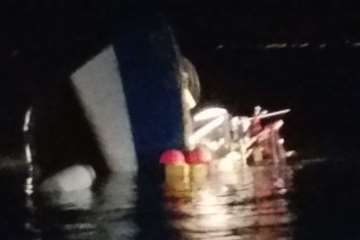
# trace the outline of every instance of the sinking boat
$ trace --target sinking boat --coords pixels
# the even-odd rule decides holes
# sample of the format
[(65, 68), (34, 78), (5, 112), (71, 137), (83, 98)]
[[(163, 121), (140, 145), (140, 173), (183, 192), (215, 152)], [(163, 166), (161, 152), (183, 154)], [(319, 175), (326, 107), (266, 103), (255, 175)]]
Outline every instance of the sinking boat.
[(290, 112), (290, 109), (283, 110), (269, 113), (256, 106), (253, 116), (232, 116), (226, 109), (217, 107), (215, 108), (207, 108), (200, 111), (192, 116), (192, 122), (193, 130), (188, 140), (189, 144), (188, 149), (169, 149), (163, 152), (160, 158), (160, 162), (164, 169), (165, 180), (164, 184), (165, 188), (165, 196), (170, 197), (191, 196), (191, 192), (202, 187), (210, 179), (219, 179), (225, 175), (231, 175), (236, 176), (241, 173), (241, 169), (254, 166), (283, 165), (287, 163), (287, 158), (294, 153), (285, 149), (284, 144), (284, 140), (280, 134), (280, 130), (284, 124), (284, 121), (280, 119), (272, 119)]
[[(208, 148), (213, 154), (213, 161), (218, 162), (225, 158), (228, 154), (236, 152), (239, 160), (245, 162), (249, 165), (264, 165), (277, 163), (282, 161), (294, 153), (291, 151), (286, 151), (284, 145), (284, 140), (280, 134), (280, 129), (284, 124), (284, 120), (270, 120), (273, 118), (281, 116), (290, 112), (290, 108), (270, 113), (258, 106), (255, 108), (253, 116), (249, 117), (245, 116), (232, 116), (225, 108), (208, 108), (196, 113), (193, 117), (193, 132), (190, 137), (191, 148), (198, 146), (202, 146)], [(268, 120), (266, 124), (262, 124), (264, 119)]]

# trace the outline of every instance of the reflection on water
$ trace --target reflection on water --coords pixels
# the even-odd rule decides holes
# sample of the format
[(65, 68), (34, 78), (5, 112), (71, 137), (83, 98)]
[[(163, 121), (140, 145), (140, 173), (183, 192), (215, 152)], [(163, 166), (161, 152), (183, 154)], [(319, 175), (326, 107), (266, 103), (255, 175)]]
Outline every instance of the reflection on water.
[(180, 239), (278, 239), (291, 239), (291, 228), (290, 224), (294, 219), (288, 208), (288, 203), (285, 194), (291, 187), (291, 170), (288, 166), (280, 171), (279, 167), (274, 166), (258, 167), (248, 167), (246, 166), (238, 172), (220, 174), (204, 184), (201, 188), (178, 197), (165, 200), (165, 203), (168, 214), (168, 220), (181, 237)]
[(39, 224), (43, 237), (49, 239), (133, 239), (137, 231), (137, 227), (134, 221), (134, 211), (136, 203), (136, 190), (133, 178), (125, 174), (112, 176), (101, 183), (93, 190), (84, 190), (65, 193), (59, 193), (51, 195), (45, 199), (43, 197), (39, 202), (43, 208), (42, 215), (36, 216), (41, 220)]
[[(292, 171), (290, 166), (270, 166), (242, 167), (242, 169), (231, 172), (219, 173), (207, 180), (197, 179), (186, 186), (180, 185), (168, 190), (164, 185), (148, 179), (140, 180), (126, 174), (115, 175), (101, 182), (91, 190), (85, 190), (66, 193), (58, 193), (46, 196), (32, 195), (15, 196), (19, 203), (7, 202), (10, 211), (0, 217), (2, 223), (7, 216), (12, 216), (16, 221), (11, 222), (11, 226), (3, 236), (15, 236), (8, 239), (150, 239), (292, 239), (294, 217), (288, 207), (287, 193), (292, 187)], [(19, 229), (23, 229), (23, 234), (19, 234)]]

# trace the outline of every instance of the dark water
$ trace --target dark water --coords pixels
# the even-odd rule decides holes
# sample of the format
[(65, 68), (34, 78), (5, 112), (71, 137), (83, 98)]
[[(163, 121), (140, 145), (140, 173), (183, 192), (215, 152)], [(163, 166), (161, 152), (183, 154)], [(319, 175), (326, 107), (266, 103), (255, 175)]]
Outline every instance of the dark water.
[(325, 237), (329, 239), (357, 239), (357, 211), (358, 203), (346, 198), (356, 198), (359, 191), (355, 186), (355, 175), (349, 175), (347, 179), (338, 179), (340, 172), (344, 177), (346, 172), (354, 174), (350, 169), (338, 169), (342, 165), (331, 164), (323, 159), (311, 159), (292, 166), (282, 165), (249, 167), (245, 165), (235, 171), (220, 173), (206, 180), (200, 179), (190, 184), (182, 183), (166, 188), (157, 177), (145, 176), (138, 178), (125, 174), (115, 175), (103, 180), (90, 190), (43, 196), (36, 194), (30, 197), (24, 194), (20, 177), (10, 185), (2, 184), (1, 212), (0, 219), (1, 239), (210, 239), (321, 239)]

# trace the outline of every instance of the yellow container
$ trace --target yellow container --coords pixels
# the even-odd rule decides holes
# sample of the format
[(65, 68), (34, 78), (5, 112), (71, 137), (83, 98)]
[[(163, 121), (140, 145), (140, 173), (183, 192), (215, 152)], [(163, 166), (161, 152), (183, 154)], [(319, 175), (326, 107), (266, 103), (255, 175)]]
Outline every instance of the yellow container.
[(190, 187), (190, 183), (185, 181), (175, 181), (173, 182), (169, 182), (165, 183), (165, 197), (186, 198), (190, 196), (191, 196)]
[(207, 179), (209, 172), (209, 165), (204, 163), (200, 163), (202, 164), (191, 164), (190, 167), (190, 176), (191, 182), (193, 185), (194, 186), (201, 186)]
[(165, 164), (165, 180), (167, 184), (172, 184), (178, 182), (189, 182), (189, 178), (190, 168), (188, 164)]
[(165, 167), (165, 195), (169, 197), (175, 197), (179, 198), (186, 197), (189, 195), (190, 185), (190, 166), (187, 164), (167, 164), (163, 167)]

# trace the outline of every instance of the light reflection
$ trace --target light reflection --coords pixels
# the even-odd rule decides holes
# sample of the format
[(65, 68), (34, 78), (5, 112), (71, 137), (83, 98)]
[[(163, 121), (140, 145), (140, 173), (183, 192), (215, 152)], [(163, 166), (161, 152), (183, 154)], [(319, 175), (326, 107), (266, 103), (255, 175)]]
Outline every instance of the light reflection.
[(271, 43), (273, 44), (269, 44), (265, 45), (265, 48), (269, 49), (276, 48), (285, 48), (289, 45), (286, 43)]
[(109, 239), (134, 239), (138, 231), (138, 227), (132, 216), (136, 205), (136, 187), (134, 183), (134, 173), (123, 172), (121, 173), (112, 175), (100, 182), (96, 189), (85, 189), (77, 191), (49, 193), (44, 200), (46, 209), (56, 209), (56, 215), (46, 211), (46, 215), (41, 217), (42, 224), (46, 226), (46, 230), (43, 234), (53, 240), (53, 234), (56, 234), (57, 239), (77, 239), (81, 240), (100, 239), (104, 240)]
[(26, 111), (23, 123), (23, 132), (25, 140), (25, 150), (24, 148), (25, 154), (25, 159), (28, 166), (28, 171), (25, 183), (25, 192), (29, 197), (33, 194), (34, 190), (33, 180), (34, 176), (33, 157), (30, 144), (31, 144), (31, 132), (30, 126), (31, 128), (32, 112), (32, 107), (31, 107)]
[(220, 127), (224, 122), (226, 120), (226, 116), (219, 116), (199, 129), (198, 129), (189, 137), (189, 141), (191, 145), (195, 145), (205, 136), (211, 132), (215, 129)]
[(310, 44), (307, 42), (305, 43), (299, 44), (299, 48), (302, 48), (309, 47)]
[(202, 187), (196, 189), (192, 189), (191, 198), (179, 196), (177, 199), (166, 199), (165, 204), (168, 214), (169, 221), (176, 230), (182, 239), (258, 239), (262, 240), (291, 239), (291, 229), (290, 224), (293, 220), (293, 216), (288, 207), (288, 201), (284, 195), (291, 187), (291, 180), (292, 172), (291, 167), (283, 164), (276, 164), (271, 166), (260, 166), (252, 167), (244, 165), (236, 170), (224, 172), (220, 172), (203, 183)]
[[(303, 43), (295, 42), (274, 42), (258, 44), (253, 46), (245, 45), (247, 46), (245, 47), (247, 48), (264, 49), (274, 50), (293, 49), (306, 49), (310, 48), (315, 49), (327, 49), (333, 47), (338, 47), (339, 45), (343, 47), (352, 48), (359, 48), (360, 46), (360, 42), (353, 41), (349, 40), (345, 40), (341, 42), (337, 42), (335, 45), (333, 42), (301, 42)], [(223, 45), (219, 45), (214, 49), (216, 50), (220, 50), (224, 48), (225, 46)], [(238, 45), (232, 48), (238, 49), (242, 48), (244, 45)], [(233, 47), (229, 45), (230, 46), (226, 46), (230, 49)]]
[(133, 239), (139, 229), (133, 219), (129, 219), (129, 213), (131, 213), (135, 207), (137, 199), (136, 186), (134, 185), (135, 177), (133, 172), (124, 172), (126, 171), (115, 174), (108, 177), (101, 187), (101, 191), (97, 195), (93, 208), (97, 213), (102, 215), (102, 219), (98, 219), (98, 228), (108, 237), (100, 239)]
[(198, 121), (203, 121), (208, 120), (214, 118), (218, 118), (216, 117), (227, 115), (228, 113), (226, 109), (224, 108), (214, 107), (209, 108), (205, 109), (198, 113), (194, 115), (193, 120), (197, 122)]
[(88, 189), (84, 189), (82, 190), (66, 192), (58, 192), (50, 193), (46, 195), (44, 200), (46, 205), (52, 207), (56, 207), (60, 208), (64, 210), (69, 210), (73, 209), (80, 210), (86, 210), (91, 209), (94, 199), (92, 190)]

